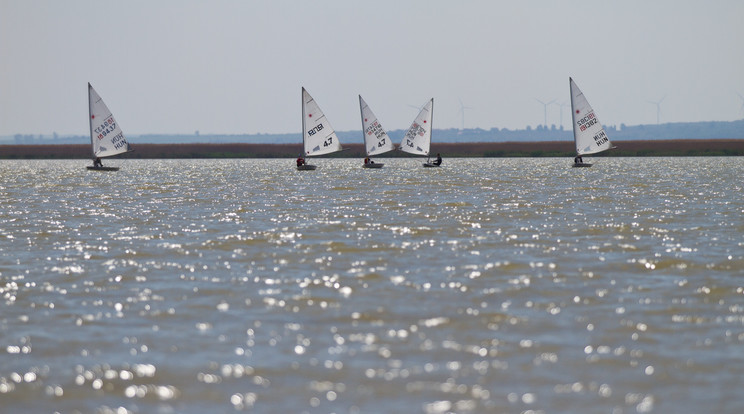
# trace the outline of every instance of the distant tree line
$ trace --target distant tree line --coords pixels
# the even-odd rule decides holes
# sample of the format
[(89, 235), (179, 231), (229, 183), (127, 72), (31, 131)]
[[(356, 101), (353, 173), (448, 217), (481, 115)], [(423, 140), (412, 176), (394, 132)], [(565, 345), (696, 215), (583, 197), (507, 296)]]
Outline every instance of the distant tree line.
[[(611, 140), (658, 140), (681, 139), (744, 139), (744, 120), (736, 121), (717, 121), (628, 126), (622, 123), (619, 127), (612, 124), (604, 127)], [(510, 142), (573, 141), (573, 130), (551, 125), (512, 130), (505, 128), (492, 128), (487, 130), (478, 128), (468, 129), (434, 129), (432, 142), (452, 143), (467, 142)], [(291, 144), (303, 141), (300, 133), (274, 134), (201, 134), (197, 131), (193, 134), (147, 134), (136, 136), (127, 136), (131, 144), (144, 143), (160, 144), (177, 143), (224, 143)], [(0, 140), (0, 144), (31, 145), (48, 144), (88, 144), (91, 138), (87, 135), (77, 136), (59, 136), (54, 132), (51, 136), (17, 134), (11, 139)], [(362, 142), (362, 131), (336, 131), (343, 144)], [(405, 130), (393, 130), (387, 132), (395, 142), (400, 142)]]

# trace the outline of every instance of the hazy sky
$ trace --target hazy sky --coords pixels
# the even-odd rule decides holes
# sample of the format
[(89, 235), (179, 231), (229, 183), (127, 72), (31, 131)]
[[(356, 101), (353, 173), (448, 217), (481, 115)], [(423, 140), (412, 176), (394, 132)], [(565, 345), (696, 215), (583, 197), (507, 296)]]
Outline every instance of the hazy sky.
[[(192, 0), (0, 0), (0, 137), (15, 134), (88, 134), (87, 82), (91, 83), (109, 106), (127, 136), (148, 133), (299, 133), (301, 126), (301, 86), (307, 87), (336, 130), (361, 130), (357, 95), (361, 93), (387, 130), (407, 128), (418, 112), (415, 108), (434, 96), (434, 128), (460, 128), (460, 100), (465, 106), (465, 128), (521, 128), (543, 124), (543, 106), (535, 99), (570, 104), (568, 77), (572, 75), (605, 125), (656, 123), (656, 105), (647, 102), (661, 100), (661, 122), (744, 119), (744, 67), (744, 0), (551, 1), (331, 0), (302, 1)], [(548, 106), (548, 124), (561, 125), (559, 104)], [(570, 109), (563, 107), (563, 125), (570, 129)]]

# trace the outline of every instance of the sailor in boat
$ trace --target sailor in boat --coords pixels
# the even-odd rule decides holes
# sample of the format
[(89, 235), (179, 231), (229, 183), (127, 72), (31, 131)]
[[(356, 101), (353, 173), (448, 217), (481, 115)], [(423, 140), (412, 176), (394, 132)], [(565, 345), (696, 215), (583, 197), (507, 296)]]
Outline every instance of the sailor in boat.
[(579, 154), (576, 158), (575, 156), (575, 161), (574, 159), (575, 164), (582, 164), (583, 162), (583, 160), (581, 156)]
[(297, 167), (301, 167), (301, 166), (305, 165), (305, 161), (301, 153), (300, 155), (296, 161)]
[(433, 164), (437, 166), (440, 166), (442, 162), (442, 159), (440, 153), (437, 153), (437, 157)]
[(96, 157), (94, 160), (94, 168), (101, 168), (103, 167), (102, 162), (100, 157)]
[(374, 161), (373, 161), (368, 157), (367, 156), (364, 160), (364, 164), (366, 165), (370, 164), (374, 164)]

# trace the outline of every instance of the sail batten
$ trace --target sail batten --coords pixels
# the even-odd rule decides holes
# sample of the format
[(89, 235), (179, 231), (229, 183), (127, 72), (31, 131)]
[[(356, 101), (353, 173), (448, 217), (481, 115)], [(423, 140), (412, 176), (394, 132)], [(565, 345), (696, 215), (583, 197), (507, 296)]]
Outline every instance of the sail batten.
[(119, 125), (116, 121), (111, 112), (93, 87), (89, 84), (89, 121), (91, 140), (92, 156), (101, 158), (113, 156), (130, 151), (130, 147)]
[(400, 149), (411, 154), (429, 156), (432, 128), (433, 97), (423, 107), (402, 139)]
[(335, 132), (322, 111), (315, 101), (303, 86), (302, 91), (303, 127), (303, 140), (304, 152), (306, 156), (315, 156), (327, 154), (342, 150), (340, 142)]
[(375, 115), (360, 95), (359, 96), (360, 109), (362, 120), (362, 130), (364, 137), (365, 151), (368, 156), (379, 155), (394, 149), (394, 144)]
[(592, 108), (585, 97), (572, 78), (569, 78), (571, 95), (571, 102), (573, 127), (575, 146), (577, 155), (586, 155), (601, 152), (610, 149), (612, 145), (609, 138), (603, 128)]

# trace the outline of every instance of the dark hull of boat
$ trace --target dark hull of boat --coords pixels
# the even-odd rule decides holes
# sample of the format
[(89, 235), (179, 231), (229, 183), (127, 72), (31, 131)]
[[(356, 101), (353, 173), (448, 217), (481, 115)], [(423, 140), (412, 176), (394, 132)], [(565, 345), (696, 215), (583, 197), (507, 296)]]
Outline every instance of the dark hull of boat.
[(384, 165), (384, 163), (371, 163), (367, 164), (363, 164), (363, 168), (376, 168), (378, 169), (383, 167)]
[(314, 165), (310, 165), (306, 164), (297, 167), (297, 170), (304, 171), (311, 170), (315, 170), (317, 167)]
[(575, 163), (571, 166), (576, 168), (581, 167), (590, 167), (594, 164), (590, 163)]
[(436, 164), (430, 163), (426, 162), (428, 163), (423, 163), (423, 166), (429, 168), (435, 167), (439, 167), (441, 166)]
[(117, 171), (120, 169), (117, 167), (98, 167), (88, 166), (86, 167), (88, 170), (97, 171)]

